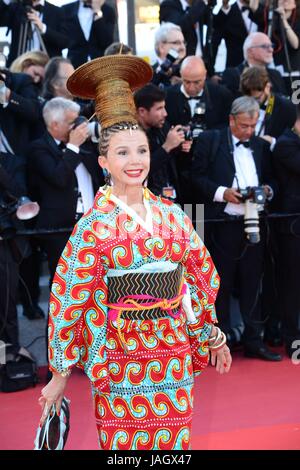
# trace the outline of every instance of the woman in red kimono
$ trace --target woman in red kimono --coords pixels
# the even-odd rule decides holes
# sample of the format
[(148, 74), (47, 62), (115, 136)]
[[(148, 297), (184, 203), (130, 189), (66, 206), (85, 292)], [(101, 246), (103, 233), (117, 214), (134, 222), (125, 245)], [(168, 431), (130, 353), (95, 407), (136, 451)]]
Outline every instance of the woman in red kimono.
[(137, 124), (131, 90), (143, 85), (150, 77), (149, 67), (141, 58), (126, 56), (108, 56), (81, 66), (69, 80), (68, 87), (75, 95), (90, 97), (92, 88), (96, 98), (96, 110), (102, 126), (99, 163), (110, 176), (109, 184), (99, 189), (92, 209), (83, 216), (75, 227), (58, 264), (51, 292), (49, 324), (49, 362), (54, 377), (43, 390), (40, 403), (43, 408), (42, 422), (54, 402), (59, 411), (67, 381), (72, 369), (76, 365), (84, 369), (92, 384), (100, 449), (166, 449), (190, 449), (194, 377), (206, 367), (210, 353), (212, 363), (220, 373), (230, 371), (231, 359), (225, 336), (214, 324), (216, 320), (214, 304), (219, 285), (219, 279), (210, 256), (185, 213), (176, 205), (149, 192), (144, 186), (149, 171), (150, 157), (147, 137)]

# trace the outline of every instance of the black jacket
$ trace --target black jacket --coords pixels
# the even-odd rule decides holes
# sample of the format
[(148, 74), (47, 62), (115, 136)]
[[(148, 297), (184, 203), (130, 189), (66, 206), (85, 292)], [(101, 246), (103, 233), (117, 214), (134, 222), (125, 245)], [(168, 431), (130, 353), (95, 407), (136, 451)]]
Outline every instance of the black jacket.
[[(240, 82), (240, 77), (243, 71), (248, 65), (245, 61), (236, 67), (230, 67), (226, 69), (223, 73), (222, 78), (222, 84), (226, 86), (233, 94), (235, 98), (236, 97), (240, 96), (239, 88)], [(284, 81), (280, 73), (276, 69), (267, 68), (267, 70), (272, 87), (272, 91), (279, 94), (286, 95), (287, 93)]]
[(300, 137), (288, 128), (278, 140), (273, 151), (273, 160), (279, 185), (279, 189), (277, 199), (277, 207), (279, 211), (290, 213), (296, 212), (300, 214)]
[(151, 128), (147, 130), (147, 134), (150, 148), (150, 170), (148, 178), (148, 187), (155, 195), (162, 195), (163, 188), (170, 185), (175, 188), (178, 202), (180, 201), (180, 191), (176, 163), (176, 149), (170, 153), (166, 152), (162, 146), (164, 143), (170, 127), (167, 122), (162, 129), (158, 128)]
[(274, 95), (275, 99), (274, 102), (274, 106), (273, 110), (271, 114), (265, 117), (265, 127), (264, 134), (269, 135), (276, 138), (280, 137), (286, 128), (292, 128), (296, 120), (296, 106), (289, 100), (283, 97), (278, 95)]
[[(219, 144), (214, 156), (212, 153), (213, 141), (216, 137), (214, 131), (203, 132), (199, 137), (194, 150), (191, 174), (191, 180), (195, 196), (195, 202), (205, 204), (205, 215), (207, 218), (222, 217), (224, 209), (227, 203), (213, 202), (214, 195), (219, 186), (223, 186), (231, 188), (234, 178), (236, 172), (233, 158), (232, 137), (229, 128), (219, 130)], [(269, 184), (275, 193), (277, 186), (273, 174), (271, 163), (271, 157), (269, 149), (269, 144), (262, 139), (257, 137), (252, 137), (250, 143), (257, 172), (259, 184)]]
[(40, 213), (37, 215), (35, 229), (46, 228), (73, 227), (75, 222), (75, 218), (78, 194), (78, 185), (75, 170), (79, 163), (83, 163), (91, 175), (95, 193), (99, 186), (99, 181), (100, 169), (97, 162), (97, 156), (92, 153), (83, 153), (81, 149), (79, 154), (67, 149), (63, 152), (56, 144), (51, 135), (47, 133), (41, 138), (33, 142), (29, 150), (29, 166), (28, 173), (31, 198), (37, 201), (40, 205)]
[(243, 44), (248, 34), (240, 9), (235, 2), (231, 7), (229, 14), (225, 14), (221, 8), (217, 15), (215, 15), (213, 25), (214, 25), (213, 40), (214, 56), (216, 56), (219, 44), (223, 38), (225, 41), (227, 53), (226, 62), (226, 67), (233, 67), (239, 65), (243, 60)]
[[(41, 36), (45, 45), (49, 57), (60, 56), (63, 49), (68, 47), (68, 36), (62, 33), (63, 13), (62, 9), (47, 2), (45, 2), (42, 21), (46, 24), (47, 28), (46, 33)], [(22, 21), (27, 18), (24, 12), (24, 7), (20, 2), (12, 3), (7, 5), (1, 0), (0, 1), (0, 26), (8, 26), (12, 33), (12, 38), (9, 56), (8, 59), (8, 66), (18, 55), (18, 49), (20, 38), (20, 33)]]
[(103, 5), (101, 9), (103, 14), (103, 17), (93, 22), (90, 34), (89, 40), (87, 41), (81, 28), (78, 17), (79, 1), (77, 1), (63, 6), (62, 9), (64, 14), (65, 22), (64, 20), (63, 30), (69, 39), (69, 44), (68, 57), (71, 61), (74, 67), (76, 68), (87, 61), (89, 56), (93, 59), (98, 57), (103, 56), (105, 49), (113, 42), (114, 34), (114, 29), (116, 21), (116, 16), (113, 8), (106, 4)]
[(14, 153), (24, 155), (27, 150), (27, 147), (29, 143), (30, 127), (38, 123), (39, 119), (41, 119), (41, 110), (39, 102), (36, 97), (36, 93), (34, 87), (31, 77), (22, 73), (10, 73), (7, 85), (12, 91), (8, 105), (4, 107), (0, 104), (0, 125), (3, 132)]
[(179, 25), (181, 28), (187, 44), (187, 55), (194, 55), (196, 50), (197, 42), (197, 35), (195, 31), (195, 24), (199, 22), (199, 29), (201, 46), (203, 51), (203, 25), (206, 21), (206, 4), (201, 0), (195, 0), (187, 12), (183, 10), (180, 0), (163, 0), (160, 6), (160, 23), (165, 22), (170, 22)]
[[(207, 129), (225, 127), (228, 123), (228, 118), (232, 101), (231, 93), (224, 87), (213, 83), (207, 80), (205, 86), (203, 95), (206, 106), (205, 121)], [(188, 101), (180, 90), (180, 85), (170, 86), (167, 90), (166, 103), (166, 109), (168, 113), (168, 122), (172, 125), (180, 124), (185, 125), (189, 123), (191, 119), (191, 113)]]

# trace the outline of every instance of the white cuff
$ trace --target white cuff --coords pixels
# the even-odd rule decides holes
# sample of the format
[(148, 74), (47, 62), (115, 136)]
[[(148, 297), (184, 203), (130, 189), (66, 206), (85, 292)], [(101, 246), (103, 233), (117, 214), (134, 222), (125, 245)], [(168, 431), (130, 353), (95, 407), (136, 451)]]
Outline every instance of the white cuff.
[(274, 137), (272, 137), (272, 141), (270, 145), (270, 150), (273, 151), (276, 144), (276, 138)]
[(41, 34), (45, 34), (47, 29), (47, 25), (44, 23), (42, 23), (42, 29)]
[(227, 187), (219, 186), (215, 193), (213, 200), (213, 202), (225, 202), (223, 197), (224, 195), (225, 190), (228, 189)]
[(79, 154), (79, 147), (73, 144), (69, 143), (66, 144), (66, 148), (67, 148), (72, 151), (76, 153), (77, 154)]

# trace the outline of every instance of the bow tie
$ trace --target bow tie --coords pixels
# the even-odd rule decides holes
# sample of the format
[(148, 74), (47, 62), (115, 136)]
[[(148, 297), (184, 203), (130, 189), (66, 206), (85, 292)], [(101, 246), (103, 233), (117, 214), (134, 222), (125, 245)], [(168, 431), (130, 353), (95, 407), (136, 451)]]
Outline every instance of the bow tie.
[(241, 8), (241, 12), (248, 11), (246, 10), (250, 11), (250, 8), (246, 6), (242, 6)]
[(237, 147), (241, 145), (242, 145), (246, 148), (249, 148), (250, 146), (250, 142), (248, 141), (238, 141), (236, 144)]
[(37, 11), (41, 13), (43, 12), (44, 6), (40, 4), (36, 5), (32, 7), (35, 11)]
[(201, 98), (201, 96), (197, 95), (199, 96), (197, 96), (191, 97), (193, 96), (186, 97), (187, 100), (200, 100)]
[(267, 108), (267, 104), (264, 103), (260, 105), (260, 109), (265, 111)]
[(66, 148), (66, 144), (64, 142), (60, 142), (58, 145), (58, 147), (60, 150), (64, 150)]
[(92, 9), (92, 5), (91, 4), (83, 3), (83, 7)]

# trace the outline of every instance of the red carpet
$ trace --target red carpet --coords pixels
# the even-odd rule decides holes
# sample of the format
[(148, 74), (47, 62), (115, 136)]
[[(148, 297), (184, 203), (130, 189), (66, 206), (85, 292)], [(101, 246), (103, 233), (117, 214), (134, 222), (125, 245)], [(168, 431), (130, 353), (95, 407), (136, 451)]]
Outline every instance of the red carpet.
[[(192, 445), (194, 449), (229, 449), (238, 450), (257, 449), (300, 450), (300, 410), (299, 401), (300, 379), (300, 365), (293, 365), (287, 357), (281, 363), (272, 363), (251, 359), (245, 359), (235, 352), (233, 368), (228, 375), (220, 376), (210, 366), (201, 377), (196, 379)], [(40, 415), (40, 409), (37, 402), (43, 384), (38, 387), (20, 392), (0, 395), (0, 449), (32, 449), (36, 429)], [(66, 394), (71, 400), (71, 429), (66, 449), (98, 449), (97, 436), (93, 416), (92, 402), (88, 379), (79, 371), (72, 375)]]

